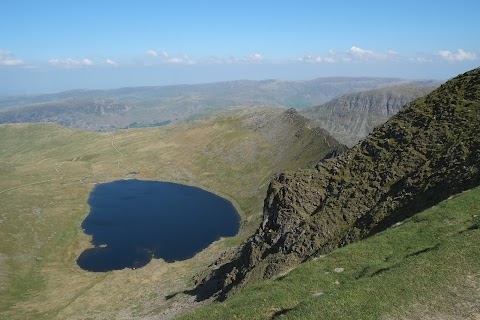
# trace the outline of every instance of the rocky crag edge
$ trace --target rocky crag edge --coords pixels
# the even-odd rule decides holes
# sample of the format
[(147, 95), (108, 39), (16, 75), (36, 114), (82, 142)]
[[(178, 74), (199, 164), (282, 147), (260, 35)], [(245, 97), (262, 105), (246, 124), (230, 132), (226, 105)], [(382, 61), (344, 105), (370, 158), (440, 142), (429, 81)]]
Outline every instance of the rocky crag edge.
[(427, 96), (408, 104), (395, 116), (382, 126), (376, 128), (366, 139), (347, 151), (335, 157), (323, 160), (313, 169), (305, 169), (279, 174), (270, 183), (264, 203), (263, 220), (256, 232), (241, 246), (233, 259), (214, 270), (197, 284), (196, 288), (185, 293), (195, 295), (197, 301), (213, 298), (221, 301), (237, 290), (250, 283), (277, 276), (304, 261), (378, 232), (457, 193), (480, 185), (480, 67), (458, 76), (444, 84)]

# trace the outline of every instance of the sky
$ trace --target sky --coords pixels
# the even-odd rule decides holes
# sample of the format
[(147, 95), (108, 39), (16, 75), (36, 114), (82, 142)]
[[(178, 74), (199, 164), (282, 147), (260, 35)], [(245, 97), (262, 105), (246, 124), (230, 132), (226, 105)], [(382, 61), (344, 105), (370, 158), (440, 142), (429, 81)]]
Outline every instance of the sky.
[(81, 0), (16, 0), (2, 2), (0, 9), (0, 95), (51, 92), (80, 88), (93, 89), (211, 82), (243, 79), (260, 80), (266, 79), (305, 80), (330, 76), (372, 76), (446, 80), (480, 65), (480, 0), (408, 0), (374, 1), (370, 0), (298, 1), (213, 1)]

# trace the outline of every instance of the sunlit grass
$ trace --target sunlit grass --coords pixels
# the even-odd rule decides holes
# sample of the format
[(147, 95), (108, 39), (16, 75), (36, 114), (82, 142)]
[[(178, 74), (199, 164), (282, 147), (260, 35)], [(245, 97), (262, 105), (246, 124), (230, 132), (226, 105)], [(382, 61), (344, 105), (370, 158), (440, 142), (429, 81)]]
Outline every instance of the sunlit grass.
[[(164, 296), (190, 287), (194, 274), (206, 268), (223, 252), (241, 243), (256, 227), (259, 221), (267, 184), (273, 174), (283, 168), (314, 162), (319, 154), (305, 153), (295, 159), (276, 156), (282, 152), (261, 134), (242, 125), (243, 118), (255, 112), (270, 112), (273, 117), (282, 110), (251, 110), (245, 113), (222, 115), (181, 124), (144, 129), (121, 130), (114, 133), (97, 133), (65, 128), (51, 124), (0, 125), (0, 319), (90, 317), (107, 318), (131, 307), (137, 314), (165, 308)], [(90, 238), (82, 232), (80, 225), (89, 211), (87, 202), (89, 194), (96, 183), (129, 178), (178, 182), (201, 187), (226, 197), (233, 202), (241, 214), (243, 228), (237, 237), (224, 239), (215, 243), (191, 260), (169, 264), (156, 259), (143, 269), (115, 271), (101, 275), (80, 270), (75, 262), (80, 253), (90, 245)], [(281, 141), (293, 149), (302, 148), (297, 140)], [(298, 130), (286, 126), (284, 130)]]
[(438, 317), (454, 316), (466, 319), (473, 316), (471, 312), (480, 308), (480, 188), (476, 188), (418, 214), (405, 222), (367, 239), (333, 251), (329, 255), (304, 263), (286, 275), (273, 280), (268, 280), (247, 288), (222, 303), (216, 303), (185, 316), (186, 319), (268, 319), (282, 314), (282, 319), (383, 319)]

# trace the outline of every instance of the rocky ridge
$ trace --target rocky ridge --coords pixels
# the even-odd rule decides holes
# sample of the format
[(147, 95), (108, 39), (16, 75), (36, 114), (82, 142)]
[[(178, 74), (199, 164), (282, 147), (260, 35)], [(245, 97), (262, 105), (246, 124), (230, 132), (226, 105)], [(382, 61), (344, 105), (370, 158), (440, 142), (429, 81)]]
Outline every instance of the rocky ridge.
[(365, 140), (346, 152), (336, 157), (322, 161), (313, 169), (298, 170), (277, 175), (270, 184), (264, 204), (263, 221), (255, 234), (242, 245), (235, 258), (215, 270), (198, 284), (190, 293), (202, 300), (212, 297), (221, 300), (248, 283), (277, 276), (300, 263), (313, 257), (325, 254), (334, 249), (378, 232), (461, 191), (480, 185), (480, 69), (475, 69), (451, 80), (430, 94), (407, 105), (384, 125), (375, 129)]
[(433, 91), (437, 85), (436, 83), (428, 83), (428, 86), (412, 84), (404, 84), (391, 86), (353, 93), (346, 94), (321, 105), (306, 109), (302, 113), (307, 117), (315, 121), (316, 124), (330, 132), (339, 141), (349, 146), (353, 146), (359, 141), (366, 137), (375, 127), (384, 123), (391, 117), (400, 111), (404, 105)]

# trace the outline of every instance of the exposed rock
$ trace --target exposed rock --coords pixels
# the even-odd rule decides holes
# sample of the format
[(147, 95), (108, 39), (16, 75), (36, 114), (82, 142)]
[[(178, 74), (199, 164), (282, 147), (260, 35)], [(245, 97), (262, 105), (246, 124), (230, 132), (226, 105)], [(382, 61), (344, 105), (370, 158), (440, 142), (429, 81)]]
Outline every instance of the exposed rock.
[(219, 301), (246, 284), (267, 278), (271, 278), (301, 262), (380, 231), (459, 192), (480, 185), (480, 69), (475, 69), (448, 82), (424, 98), (420, 98), (406, 107), (384, 125), (375, 129), (364, 141), (337, 157), (320, 162), (315, 169), (306, 169), (280, 174), (270, 183), (264, 204), (263, 221), (255, 234), (244, 243), (235, 259), (217, 269), (190, 293), (197, 295), (197, 300), (203, 300), (214, 295)]
[(350, 93), (334, 99), (322, 105), (307, 109), (302, 113), (307, 117), (315, 121), (316, 124), (330, 132), (339, 141), (349, 146), (352, 146), (372, 132), (373, 128), (384, 123), (391, 117), (400, 111), (405, 104), (426, 95), (436, 88), (433, 86), (421, 86), (413, 84), (403, 84), (354, 93)]

